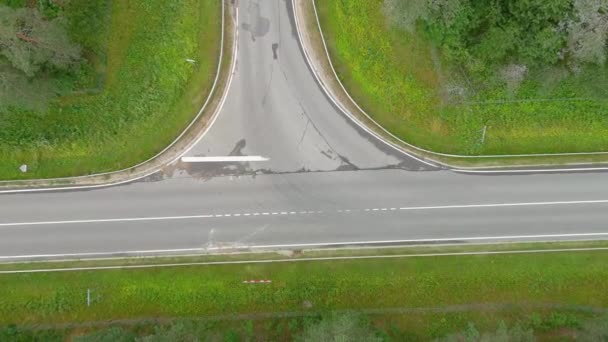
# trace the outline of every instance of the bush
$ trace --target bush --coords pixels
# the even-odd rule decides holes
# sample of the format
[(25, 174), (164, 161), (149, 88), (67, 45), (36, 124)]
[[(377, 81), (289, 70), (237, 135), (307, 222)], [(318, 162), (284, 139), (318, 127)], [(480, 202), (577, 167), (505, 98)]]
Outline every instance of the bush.
[(130, 331), (123, 329), (119, 327), (112, 327), (110, 328), (96, 331), (86, 335), (80, 336), (75, 337), (73, 341), (76, 342), (129, 342), (136, 341), (136, 336)]
[(451, 335), (441, 339), (435, 340), (439, 342), (507, 342), (530, 342), (536, 340), (532, 329), (524, 329), (521, 325), (517, 324), (510, 328), (501, 320), (495, 332), (490, 332), (480, 333), (473, 323), (469, 323), (466, 329), (459, 333)]
[(39, 341), (52, 342), (60, 342), (64, 340), (63, 336), (65, 332), (61, 330), (42, 330), (22, 329), (14, 325), (7, 325), (9, 326), (0, 327), (0, 341), (21, 342)]
[(381, 338), (377, 337), (369, 321), (363, 317), (353, 313), (341, 314), (334, 313), (323, 317), (320, 321), (310, 323), (305, 326), (302, 334), (296, 338), (297, 341), (310, 342), (328, 342), (333, 341), (337, 342), (348, 341), (359, 342), (357, 341), (366, 342), (381, 341)]
[(578, 340), (586, 342), (604, 341), (608, 341), (608, 315), (604, 315), (588, 322), (583, 325), (581, 331), (576, 336)]

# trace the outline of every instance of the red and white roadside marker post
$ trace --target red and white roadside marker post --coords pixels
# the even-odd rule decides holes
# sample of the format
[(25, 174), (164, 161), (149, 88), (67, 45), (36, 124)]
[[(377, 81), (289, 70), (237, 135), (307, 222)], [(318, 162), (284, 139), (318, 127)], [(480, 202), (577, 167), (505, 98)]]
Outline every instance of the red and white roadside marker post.
[(272, 283), (272, 280), (262, 279), (256, 279), (252, 280), (246, 280), (241, 283), (245, 284), (257, 284)]

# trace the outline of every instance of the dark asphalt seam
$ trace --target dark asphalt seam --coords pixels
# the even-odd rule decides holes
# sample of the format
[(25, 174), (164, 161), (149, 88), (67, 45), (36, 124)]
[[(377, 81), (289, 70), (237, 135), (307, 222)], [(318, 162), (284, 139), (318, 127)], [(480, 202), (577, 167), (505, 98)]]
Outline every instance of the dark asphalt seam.
[(284, 69), (281, 67), (282, 72), (287, 84), (291, 91), (290, 92), (298, 104), (301, 110), (303, 115), (307, 117), (308, 121), (323, 140), (325, 144), (329, 147), (332, 153), (336, 155), (342, 164), (340, 168), (346, 167), (350, 170), (357, 170), (360, 168), (350, 162), (347, 158), (338, 153), (336, 149), (332, 146), (324, 135), (316, 125), (307, 112), (302, 103), (294, 91)]

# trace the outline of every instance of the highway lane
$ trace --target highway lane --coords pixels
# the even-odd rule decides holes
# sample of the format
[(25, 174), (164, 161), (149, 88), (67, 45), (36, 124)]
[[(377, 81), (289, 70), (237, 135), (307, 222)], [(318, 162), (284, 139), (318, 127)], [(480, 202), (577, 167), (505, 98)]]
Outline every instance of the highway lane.
[[(608, 201), (606, 175), (602, 173), (498, 176), (468, 176), (447, 171), (417, 172), (390, 170), (337, 171), (233, 177), (228, 176), (209, 179), (180, 178), (143, 182), (99, 190), (0, 196), (3, 213), (0, 223), (0, 251), (2, 256), (179, 249), (218, 246), (226, 247), (423, 239), (475, 240), (468, 238), (513, 236), (510, 240), (538, 240), (604, 238), (605, 235), (556, 237), (549, 235), (570, 234), (607, 233), (608, 203), (556, 203), (541, 205), (531, 204), (561, 201)], [(483, 207), (479, 205), (525, 203), (520, 206)], [(468, 207), (444, 208), (444, 206), (472, 205)], [(437, 208), (414, 209), (429, 206)]]
[[(240, 0), (239, 5), (239, 33), (237, 66), (225, 104), (212, 128), (187, 156), (260, 155), (271, 159), (265, 162), (207, 163), (176, 163), (141, 181), (105, 189), (0, 195), (0, 257), (94, 253), (257, 246), (430, 239), (457, 241), (543, 240), (604, 238), (608, 232), (608, 204), (604, 202), (586, 203), (546, 203), (560, 201), (608, 201), (608, 175), (604, 173), (575, 173), (500, 175), (464, 175), (434, 168), (397, 152), (363, 132), (334, 108), (315, 82), (299, 47), (289, 1), (256, 1)], [(515, 203), (528, 205), (481, 207), (442, 207)], [(442, 208), (412, 209), (429, 206)]]

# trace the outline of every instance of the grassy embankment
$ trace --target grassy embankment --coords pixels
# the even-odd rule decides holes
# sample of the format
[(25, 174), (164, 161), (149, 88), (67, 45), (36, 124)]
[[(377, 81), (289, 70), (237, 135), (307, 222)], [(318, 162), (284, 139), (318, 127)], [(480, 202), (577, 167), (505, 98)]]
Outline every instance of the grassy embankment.
[[(232, 265), (187, 266), (168, 268), (0, 275), (0, 324), (15, 323), (21, 325), (53, 324), (140, 318), (161, 318), (253, 314), (251, 320), (259, 313), (304, 312), (311, 313), (350, 309), (358, 310), (377, 309), (371, 316), (377, 326), (393, 327), (411, 337), (426, 339), (462, 330), (470, 320), (481, 329), (494, 329), (500, 319), (510, 323), (519, 321), (549, 330), (560, 325), (576, 326), (594, 315), (585, 308), (603, 308), (608, 306), (608, 287), (605, 282), (608, 272), (605, 263), (608, 257), (608, 251), (436, 257)], [(391, 308), (422, 308), (437, 307), (436, 311), (382, 311)], [(247, 279), (272, 279), (272, 284), (242, 284)], [(86, 306), (86, 289), (92, 289), (93, 299), (91, 307)], [(278, 320), (288, 325), (289, 319)]]
[[(136, 164), (156, 154), (171, 142), (195, 116), (211, 88), (218, 62), (221, 30), (221, 2), (188, 0), (176, 2), (158, 0), (146, 1), (114, 1), (97, 0), (84, 2), (74, 1), (64, 8), (70, 34), (74, 40), (82, 45), (89, 64), (86, 68), (94, 68), (97, 74), (94, 83), (98, 88), (90, 91), (90, 84), (77, 84), (88, 91), (76, 91), (53, 101), (43, 113), (14, 108), (2, 115), (0, 135), (0, 179), (46, 178), (82, 175), (122, 169)], [(23, 175), (18, 169), (21, 164), (27, 164), (30, 170)], [(92, 33), (89, 23), (93, 20), (96, 24)], [(7, 1), (14, 6), (20, 6), (19, 1)], [(185, 59), (197, 60), (194, 66)]]
[[(352, 1), (316, 1), (322, 27), (332, 59), (340, 78), (355, 100), (381, 125), (402, 139), (417, 146), (438, 152), (472, 155), (602, 151), (608, 149), (608, 129), (606, 125), (608, 68), (590, 65), (583, 66), (577, 74), (570, 74), (559, 68), (530, 68), (526, 79), (513, 94), (501, 80), (489, 77), (480, 85), (468, 86), (466, 73), (457, 73), (458, 67), (449, 64), (442, 52), (422, 36), (409, 33), (390, 24), (383, 7), (383, 1), (356, 0)], [(468, 97), (461, 101), (451, 101), (446, 94), (454, 86), (468, 87)], [(485, 141), (481, 142), (483, 127), (487, 126)]]

